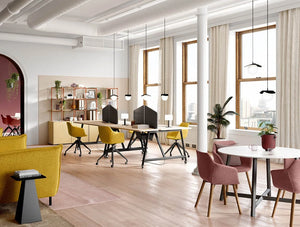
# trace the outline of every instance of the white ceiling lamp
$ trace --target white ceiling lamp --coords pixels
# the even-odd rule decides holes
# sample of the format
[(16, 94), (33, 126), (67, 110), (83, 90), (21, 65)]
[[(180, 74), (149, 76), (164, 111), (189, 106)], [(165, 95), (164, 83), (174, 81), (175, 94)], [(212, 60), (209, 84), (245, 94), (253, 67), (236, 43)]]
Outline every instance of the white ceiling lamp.
[(268, 65), (269, 66), (268, 60), (269, 50), (268, 43), (269, 45), (268, 41), (269, 37), (268, 38), (269, 31), (268, 33), (269, 27), (269, 20), (268, 16), (269, 14), (268, 9), (269, 11), (268, 4), (268, 0), (267, 1), (267, 89), (265, 90), (260, 91), (260, 94), (265, 94), (263, 93), (270, 94), (275, 94), (275, 91), (273, 90), (269, 90), (268, 85), (268, 76), (269, 72), (268, 67), (269, 69)]
[[(148, 92), (144, 93), (142, 96), (142, 99), (145, 101), (147, 101), (152, 97), (148, 94), (146, 93)], [(147, 23), (145, 26), (145, 50), (147, 50)]]
[(166, 37), (165, 32), (166, 34), (166, 29), (165, 18), (164, 21), (164, 40), (163, 40), (164, 45), (163, 49), (164, 47), (163, 51), (164, 49), (163, 54), (163, 79), (162, 83), (163, 81), (163, 93), (161, 94), (161, 98), (163, 101), (167, 101), (168, 99), (168, 95), (165, 91), (165, 71), (166, 73), (165, 66), (166, 50)]
[(130, 46), (129, 39), (129, 31), (128, 29), (127, 42), (127, 63), (128, 79), (128, 90), (126, 95), (125, 93), (125, 99), (126, 101), (130, 101), (131, 99), (131, 95), (129, 91), (130, 89), (130, 48), (129, 44)]
[(262, 66), (254, 62), (254, 0), (252, 0), (252, 33), (251, 31), (252, 37), (252, 63), (245, 66), (246, 69), (247, 67), (248, 73), (249, 73), (253, 75), (253, 74), (257, 73), (258, 68), (261, 68)]
[(111, 97), (110, 95), (111, 100), (115, 101), (115, 99), (116, 101), (118, 97), (115, 93), (114, 95), (115, 81), (115, 43), (116, 35), (114, 32), (113, 37), (113, 87)]

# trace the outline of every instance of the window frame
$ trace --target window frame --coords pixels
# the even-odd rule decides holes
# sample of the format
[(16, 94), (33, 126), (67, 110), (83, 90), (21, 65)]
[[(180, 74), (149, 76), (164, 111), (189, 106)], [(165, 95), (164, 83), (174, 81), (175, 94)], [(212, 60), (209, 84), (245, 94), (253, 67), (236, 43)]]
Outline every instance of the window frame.
[[(236, 32), (236, 112), (240, 114), (240, 93), (241, 83), (245, 82), (266, 81), (267, 81), (267, 77), (263, 78), (264, 77), (258, 78), (242, 78), (242, 68), (245, 66), (242, 66), (242, 35), (252, 32), (252, 29), (248, 29), (250, 30), (239, 31), (241, 32)], [(276, 29), (276, 25), (271, 25), (267, 27), (267, 26), (256, 28), (253, 31), (254, 32), (263, 31), (263, 30), (272, 29)], [(240, 116), (236, 114), (236, 129), (246, 129), (246, 127), (240, 126)], [(247, 127), (247, 129), (252, 130), (259, 130), (259, 128)], [(268, 80), (276, 80), (276, 77), (268, 77)]]
[[(191, 40), (193, 41), (183, 42), (182, 45), (182, 122), (186, 122), (186, 86), (189, 85), (197, 84), (197, 81), (188, 81), (187, 69), (188, 53), (188, 45), (192, 44), (197, 43), (197, 40)], [(192, 125), (197, 125), (197, 123), (193, 122), (188, 122), (189, 123)]]
[[(149, 87), (160, 86), (160, 83), (156, 83), (150, 84), (148, 82), (148, 53), (151, 52), (155, 51), (159, 51), (160, 48), (158, 47), (156, 48), (154, 48), (143, 50), (143, 94), (146, 94), (147, 92), (147, 88)], [(147, 101), (143, 100), (144, 105), (147, 105)]]

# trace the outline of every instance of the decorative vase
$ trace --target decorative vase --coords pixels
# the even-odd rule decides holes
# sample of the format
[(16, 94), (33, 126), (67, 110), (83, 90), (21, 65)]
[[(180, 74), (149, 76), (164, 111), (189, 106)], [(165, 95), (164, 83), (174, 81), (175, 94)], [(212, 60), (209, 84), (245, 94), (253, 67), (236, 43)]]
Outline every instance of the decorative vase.
[(269, 151), (275, 148), (276, 146), (276, 135), (263, 135), (261, 136), (262, 140), (262, 147), (267, 151)]

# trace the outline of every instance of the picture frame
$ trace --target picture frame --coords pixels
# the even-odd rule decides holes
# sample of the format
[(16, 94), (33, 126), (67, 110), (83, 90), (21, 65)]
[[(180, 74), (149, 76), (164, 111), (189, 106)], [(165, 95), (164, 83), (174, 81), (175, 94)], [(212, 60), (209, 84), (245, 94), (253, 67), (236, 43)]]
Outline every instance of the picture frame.
[(94, 99), (95, 97), (95, 90), (88, 90), (88, 98)]

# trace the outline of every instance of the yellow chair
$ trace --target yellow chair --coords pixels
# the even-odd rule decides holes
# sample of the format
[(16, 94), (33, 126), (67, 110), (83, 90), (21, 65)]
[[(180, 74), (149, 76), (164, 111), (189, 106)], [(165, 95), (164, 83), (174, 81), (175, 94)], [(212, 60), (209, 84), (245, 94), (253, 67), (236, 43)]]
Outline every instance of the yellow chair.
[[(172, 131), (167, 133), (167, 139), (175, 140), (175, 141), (165, 153), (166, 155), (169, 151), (170, 152), (170, 156), (172, 156), (172, 152), (175, 147), (175, 145), (178, 149), (181, 155), (182, 155), (181, 148), (185, 154), (186, 153), (188, 157), (190, 157), (188, 152), (184, 149), (183, 148), (183, 146), (176, 141), (181, 140), (181, 138), (180, 131)], [(187, 137), (188, 133), (188, 129), (183, 129), (182, 132), (183, 139), (185, 139)], [(189, 123), (183, 122), (178, 126), (183, 127), (189, 127)]]
[(81, 138), (87, 136), (84, 129), (79, 127), (74, 126), (69, 122), (65, 122), (67, 123), (68, 131), (69, 135), (73, 137), (74, 137), (78, 138), (73, 142), (71, 146), (67, 148), (64, 154), (65, 156), (67, 152), (67, 151), (75, 145), (75, 149), (74, 153), (76, 153), (76, 151), (78, 148), (80, 152), (79, 156), (80, 158), (82, 154), (81, 149), (81, 145), (82, 145), (87, 149), (89, 150), (89, 154), (91, 154), (91, 152), (90, 148), (87, 147), (86, 144), (81, 141)]
[(117, 153), (126, 160), (125, 163), (126, 165), (128, 161), (127, 158), (122, 155), (116, 148), (116, 144), (125, 142), (124, 141), (124, 134), (120, 132), (116, 132), (111, 129), (110, 127), (106, 126), (100, 126), (98, 127), (99, 133), (99, 137), (100, 139), (105, 145), (104, 153), (98, 159), (96, 163), (97, 166), (99, 161), (102, 157), (109, 155), (108, 154), (108, 152), (111, 152), (111, 167), (115, 166), (114, 165), (114, 160), (113, 153), (115, 152)]
[(1, 129), (0, 127), (0, 137), (2, 137), (3, 131), (2, 127)]

